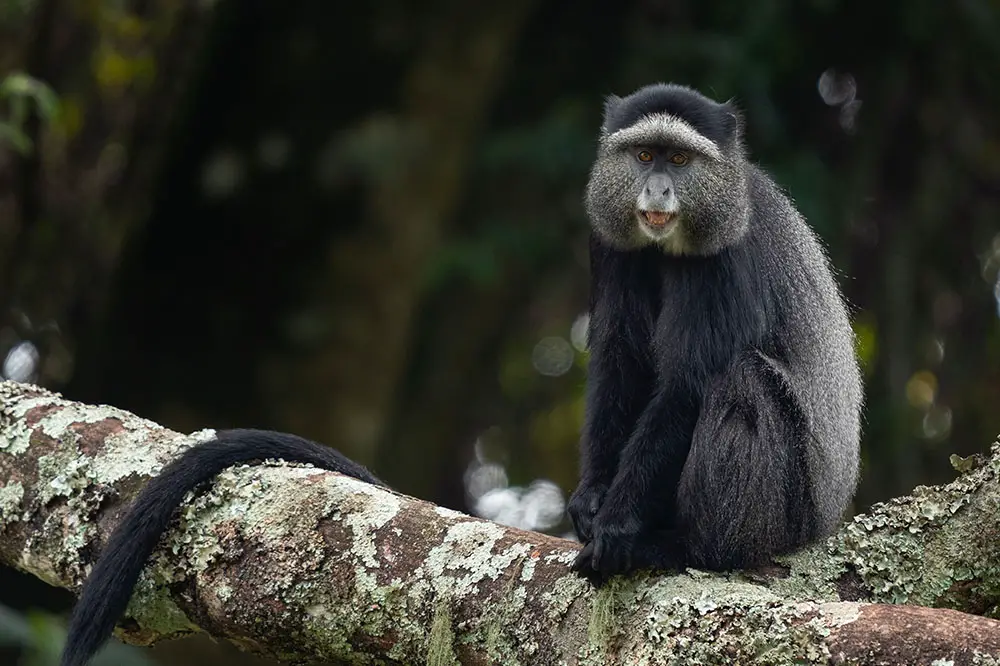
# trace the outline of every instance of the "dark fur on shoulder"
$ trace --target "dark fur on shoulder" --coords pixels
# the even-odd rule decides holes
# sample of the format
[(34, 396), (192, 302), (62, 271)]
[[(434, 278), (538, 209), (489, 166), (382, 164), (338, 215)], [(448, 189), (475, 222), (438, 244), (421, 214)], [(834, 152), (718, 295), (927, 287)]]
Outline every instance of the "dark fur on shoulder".
[(660, 83), (647, 86), (625, 97), (609, 96), (605, 102), (604, 132), (611, 133), (633, 125), (644, 116), (659, 113), (670, 114), (684, 119), (703, 135), (722, 147), (730, 146), (741, 131), (741, 115), (731, 103), (719, 103), (688, 87), (675, 84)]
[[(592, 220), (589, 362), (579, 484), (570, 499), (568, 510), (584, 546), (573, 567), (598, 584), (611, 575), (646, 567), (665, 569), (687, 566), (719, 570), (757, 566), (831, 532), (841, 519), (857, 483), (862, 389), (846, 308), (819, 240), (770, 177), (744, 157), (738, 125), (731, 135), (722, 106), (683, 87), (655, 85), (609, 105), (607, 129), (632, 131), (630, 146), (623, 147), (606, 132), (588, 184), (588, 210)], [(724, 148), (720, 157), (693, 159), (681, 167), (637, 166), (635, 154), (654, 138), (677, 132), (678, 142), (698, 143), (690, 128)], [(654, 175), (672, 222), (648, 229), (641, 209)], [(646, 114), (664, 112), (684, 119), (689, 128), (668, 119), (647, 121)]]
[(209, 481), (221, 471), (236, 464), (271, 459), (311, 464), (320, 468), (341, 473), (375, 485), (385, 485), (365, 468), (333, 449), (297, 436), (277, 432), (254, 430), (219, 431), (216, 439), (196, 445), (168, 465), (144, 487), (123, 521), (116, 527), (87, 580), (70, 621), (67, 642), (62, 655), (61, 666), (84, 666), (111, 635), (116, 623), (125, 611), (142, 570), (187, 492)]

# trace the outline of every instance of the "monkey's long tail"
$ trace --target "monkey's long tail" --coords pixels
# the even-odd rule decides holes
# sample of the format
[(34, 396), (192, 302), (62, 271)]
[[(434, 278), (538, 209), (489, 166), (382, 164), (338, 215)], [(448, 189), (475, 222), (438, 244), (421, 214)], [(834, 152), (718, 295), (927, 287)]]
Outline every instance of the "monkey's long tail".
[(111, 634), (117, 621), (124, 612), (143, 568), (170, 522), (174, 512), (188, 491), (210, 480), (222, 470), (239, 463), (271, 459), (312, 464), (322, 469), (339, 472), (375, 485), (385, 485), (364, 467), (331, 448), (290, 434), (257, 430), (229, 430), (219, 432), (216, 439), (196, 445), (168, 465), (144, 487), (120, 525), (115, 529), (86, 582), (70, 621), (67, 639), (61, 659), (61, 666), (85, 666)]

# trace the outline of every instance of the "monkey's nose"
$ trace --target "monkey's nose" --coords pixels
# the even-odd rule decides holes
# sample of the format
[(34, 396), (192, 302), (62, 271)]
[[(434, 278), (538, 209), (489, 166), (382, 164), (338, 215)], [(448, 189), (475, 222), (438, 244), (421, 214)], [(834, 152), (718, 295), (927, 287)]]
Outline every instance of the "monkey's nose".
[(663, 174), (652, 174), (647, 181), (645, 187), (646, 195), (654, 198), (669, 197), (671, 193), (672, 187), (671, 179)]

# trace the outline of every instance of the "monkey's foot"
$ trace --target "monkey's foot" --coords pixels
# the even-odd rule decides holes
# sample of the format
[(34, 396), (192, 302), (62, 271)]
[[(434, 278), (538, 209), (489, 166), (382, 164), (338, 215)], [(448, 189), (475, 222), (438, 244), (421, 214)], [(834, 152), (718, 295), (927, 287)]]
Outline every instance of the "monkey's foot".
[(576, 558), (570, 568), (576, 573), (590, 582), (595, 588), (599, 588), (607, 581), (608, 577), (601, 572), (594, 569), (592, 565), (593, 549), (593, 542), (590, 542), (585, 545)]

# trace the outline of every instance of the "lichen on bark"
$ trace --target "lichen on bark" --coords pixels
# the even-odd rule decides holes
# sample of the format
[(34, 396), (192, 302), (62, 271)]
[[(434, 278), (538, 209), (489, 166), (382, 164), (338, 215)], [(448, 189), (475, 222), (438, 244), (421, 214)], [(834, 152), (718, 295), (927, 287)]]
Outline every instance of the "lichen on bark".
[[(202, 491), (189, 493), (140, 579), (119, 635), (142, 645), (193, 631), (205, 631), (255, 651), (294, 661), (335, 661), (360, 664), (603, 664), (752, 663), (759, 664), (894, 663), (875, 656), (897, 649), (925, 663), (945, 657), (957, 664), (980, 663), (1000, 642), (1000, 622), (958, 614), (964, 623), (931, 608), (896, 614), (875, 602), (916, 602), (990, 615), (997, 607), (1000, 446), (991, 458), (946, 486), (919, 490), (852, 520), (834, 537), (758, 571), (717, 574), (688, 570), (670, 575), (645, 572), (612, 581), (598, 592), (568, 569), (580, 546), (570, 541), (501, 526), (309, 466), (269, 461), (227, 469)], [(183, 436), (117, 409), (76, 404), (37, 388), (0, 382), (0, 560), (75, 591), (135, 493), (163, 464), (213, 431)]]

